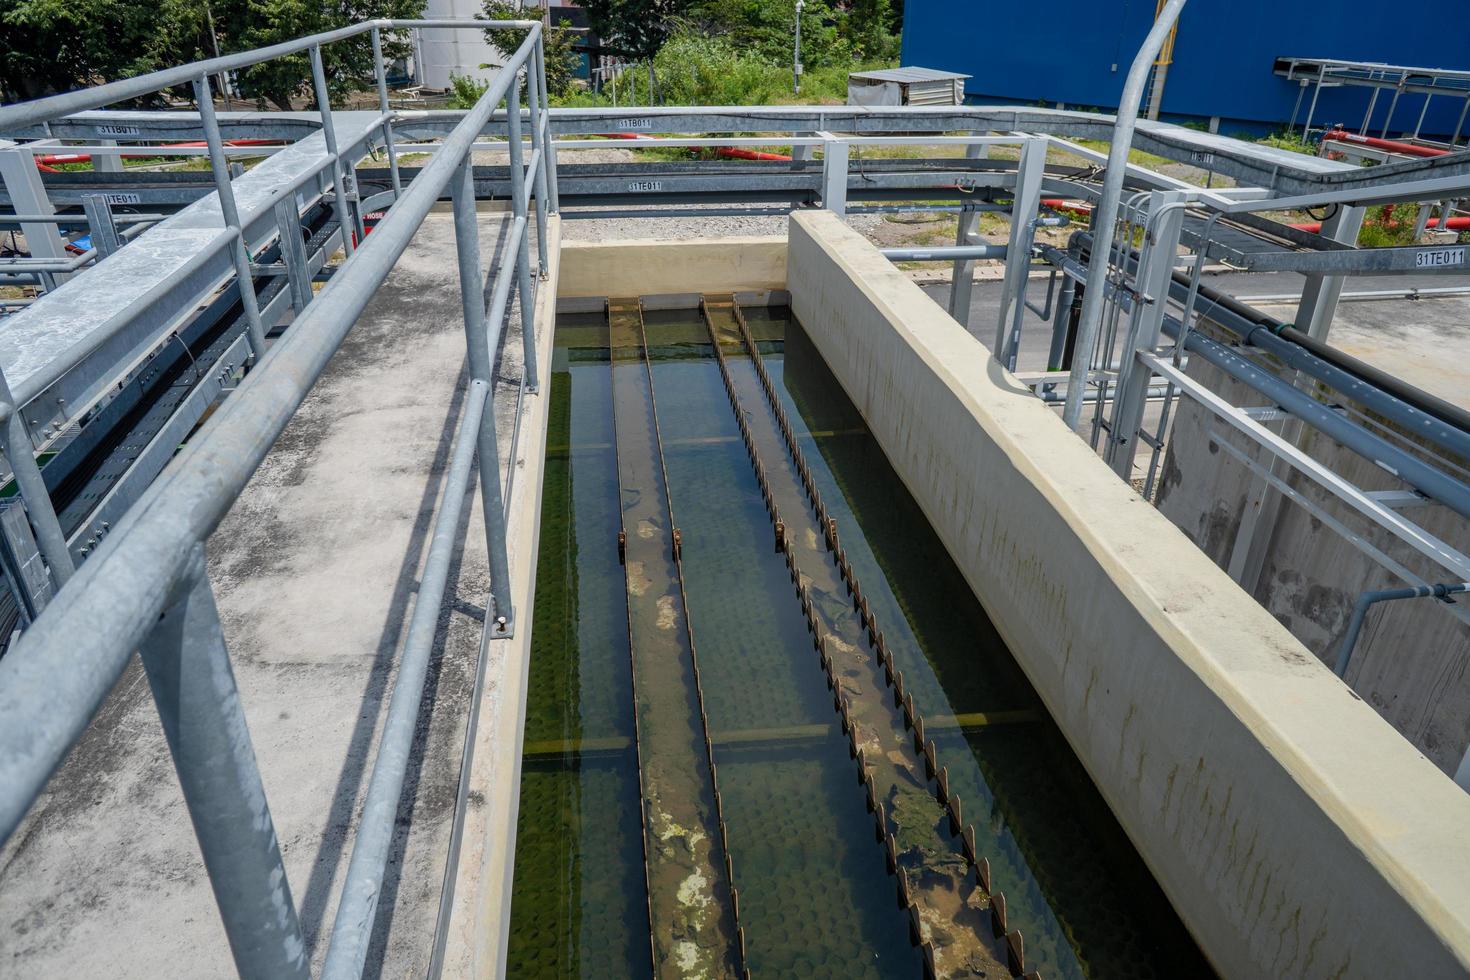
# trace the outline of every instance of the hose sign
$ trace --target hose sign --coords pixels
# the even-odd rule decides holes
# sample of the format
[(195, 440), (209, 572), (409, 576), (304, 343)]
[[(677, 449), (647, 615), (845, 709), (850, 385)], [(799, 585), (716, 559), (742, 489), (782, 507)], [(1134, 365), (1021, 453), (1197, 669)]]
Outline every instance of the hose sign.
[(1465, 247), (1455, 247), (1453, 248), (1437, 248), (1421, 249), (1416, 253), (1415, 262), (1416, 268), (1438, 268), (1454, 266), (1459, 266), (1465, 264)]

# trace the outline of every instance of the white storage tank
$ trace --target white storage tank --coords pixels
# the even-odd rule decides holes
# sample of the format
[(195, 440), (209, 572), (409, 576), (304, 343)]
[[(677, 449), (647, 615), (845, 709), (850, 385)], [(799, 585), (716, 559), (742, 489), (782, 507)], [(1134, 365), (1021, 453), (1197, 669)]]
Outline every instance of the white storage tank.
[[(415, 80), (427, 90), (445, 90), (449, 88), (451, 75), (469, 76), (481, 81), (488, 81), (493, 75), (493, 69), (481, 69), (481, 65), (501, 65), (504, 57), (486, 42), (482, 32), (470, 30), (422, 29), (415, 40), (414, 51), (418, 66)], [(484, 18), (480, 0), (427, 0), (424, 17), (431, 19), (459, 19)]]

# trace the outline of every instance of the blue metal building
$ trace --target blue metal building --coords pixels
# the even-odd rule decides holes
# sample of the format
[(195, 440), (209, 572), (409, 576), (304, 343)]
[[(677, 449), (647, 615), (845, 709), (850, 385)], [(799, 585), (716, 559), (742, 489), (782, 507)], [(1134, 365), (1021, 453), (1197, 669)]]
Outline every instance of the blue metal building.
[[(1387, 5), (1379, 0), (1191, 0), (1182, 13), (1162, 100), (1162, 118), (1173, 120), (1221, 118), (1221, 131), (1280, 129), (1292, 115), (1300, 86), (1273, 73), (1277, 57), (1327, 58), (1470, 70), (1470, 3), (1465, 0), (1405, 0)], [(1040, 103), (1114, 110), (1130, 63), (1154, 18), (1155, 0), (986, 4), (905, 0), (902, 63), (967, 73), (966, 101)], [(1324, 125), (1341, 122), (1357, 129), (1373, 95), (1366, 87), (1323, 89), (1313, 121)], [(1435, 96), (1421, 132), (1442, 135), (1452, 133), (1464, 104), (1461, 98)], [(1426, 96), (1407, 92), (1395, 108), (1389, 135), (1413, 130)], [(1370, 128), (1376, 133), (1387, 119), (1391, 98), (1378, 98)]]

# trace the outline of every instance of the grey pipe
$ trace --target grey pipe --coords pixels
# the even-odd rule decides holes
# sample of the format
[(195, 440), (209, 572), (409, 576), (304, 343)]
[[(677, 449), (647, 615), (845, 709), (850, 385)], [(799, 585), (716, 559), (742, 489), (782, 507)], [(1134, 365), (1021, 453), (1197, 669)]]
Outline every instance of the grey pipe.
[(1385, 601), (1432, 596), (1447, 601), (1449, 595), (1470, 591), (1470, 583), (1457, 583), (1363, 592), (1356, 600), (1347, 631), (1341, 646), (1334, 671), (1339, 678), (1344, 678), (1368, 609), (1374, 604)]
[[(1470, 460), (1470, 432), (1423, 410), (1392, 393), (1332, 363), (1293, 341), (1278, 335), (1273, 326), (1250, 318), (1227, 303), (1228, 299), (1201, 291), (1197, 295), (1197, 312), (1241, 339), (1245, 344), (1259, 348), (1291, 367), (1323, 383), (1348, 398), (1402, 426), (1411, 435), (1423, 439)], [(1186, 299), (1192, 288), (1179, 277), (1171, 277), (1170, 293), (1177, 300)], [(1096, 240), (1085, 232), (1075, 236), (1080, 247), (1092, 248)], [(1138, 261), (1131, 252), (1124, 261), (1131, 269)]]
[[(1111, 241), (1138, 113), (1138, 103), (1152, 65), (1187, 0), (1167, 0), (1134, 60), (1124, 85), (1113, 130), (1103, 185), (1095, 215), (1095, 230)], [(1069, 428), (1075, 429), (1080, 419), (1083, 394), (1090, 365), (1090, 357), (1102, 319), (1104, 290), (1091, 289), (1085, 291), (1074, 350), (1082, 354), (1073, 358), (1063, 419)], [(1108, 257), (1106, 250), (1094, 248), (1089, 269), (1088, 282), (1101, 282), (1106, 276)]]
[(893, 261), (945, 261), (957, 259), (1005, 259), (1007, 252), (1007, 246), (1003, 244), (985, 244), (987, 245), (945, 246), (929, 248), (888, 248), (880, 250), (883, 255)]
[[(1271, 400), (1285, 410), (1434, 499), (1470, 519), (1470, 487), (1367, 430), (1225, 346), (1192, 330), (1184, 340), (1185, 348)], [(1179, 321), (1166, 316), (1163, 332), (1177, 338), (1181, 332)]]

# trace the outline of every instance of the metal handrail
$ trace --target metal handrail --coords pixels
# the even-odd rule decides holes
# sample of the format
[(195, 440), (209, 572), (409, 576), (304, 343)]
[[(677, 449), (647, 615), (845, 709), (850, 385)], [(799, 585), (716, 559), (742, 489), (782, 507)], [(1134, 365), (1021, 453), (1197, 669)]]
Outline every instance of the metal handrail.
[[(211, 76), (244, 68), (378, 30), (405, 30), (417, 28), (470, 28), (480, 30), (489, 28), (540, 29), (540, 21), (453, 19), (378, 19), (245, 52), (222, 56), (23, 103), (0, 107), (0, 133), (49, 121), (72, 114), (150, 95), (167, 88), (192, 84), (202, 75)], [(512, 67), (510, 59), (504, 67)]]
[[(504, 98), (518, 116), (520, 69), (540, 92), (540, 22), (376, 21), (245, 54), (209, 61), (0, 111), (0, 128), (38, 121), (286, 54), (386, 26), (507, 26), (526, 29), (527, 37), (381, 222), (224, 403), (56, 595), (0, 662), (0, 843), (13, 833), (138, 648), (143, 658), (239, 971), (246, 976), (306, 976), (307, 958), (205, 572), (201, 551), (447, 187), (465, 183), (472, 146)], [(489, 625), (509, 622), (503, 512), (490, 392), (492, 344), (504, 310), (492, 311), (488, 330), (477, 258), (474, 277), (463, 282), (471, 369), (471, 394), (461, 422), (458, 462), (477, 444), (482, 492), (494, 486), (495, 507), (484, 508), (492, 571)], [(330, 976), (357, 976), (364, 960), (387, 849), (354, 850), (342, 906), (328, 960)], [(358, 840), (390, 837), (408, 745), (385, 733), (374, 762), (371, 794), (395, 805), (366, 809)], [(392, 704), (417, 713), (424, 673), (400, 670)], [(522, 336), (534, 341), (532, 311), (524, 306), (530, 272), (524, 246), (510, 256), (522, 285)], [(425, 572), (417, 608), (437, 615), (448, 577)], [(474, 468), (455, 465), (444, 492), (446, 501), (462, 498)], [(201, 729), (229, 734), (206, 754), (189, 741)], [(531, 156), (539, 188), (552, 159), (549, 152)], [(477, 229), (472, 219), (458, 247), (478, 254)], [(512, 202), (523, 237), (528, 219), (524, 198)], [(473, 214), (473, 195), (456, 186), (461, 207)], [(424, 645), (422, 636), (410, 635), (405, 661)], [(15, 419), (14, 403), (0, 404), (0, 421)], [(430, 566), (444, 562), (445, 546), (431, 548)], [(436, 518), (436, 546), (449, 510)], [(413, 724), (393, 726), (413, 736)]]

